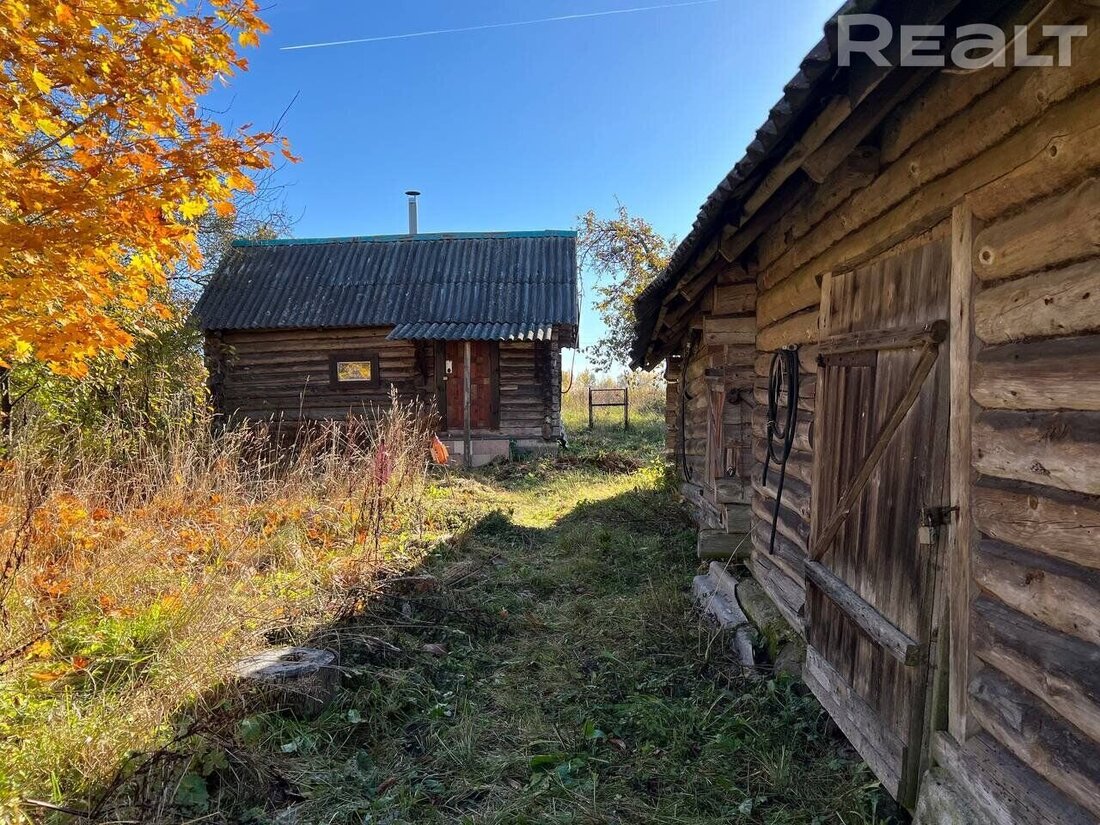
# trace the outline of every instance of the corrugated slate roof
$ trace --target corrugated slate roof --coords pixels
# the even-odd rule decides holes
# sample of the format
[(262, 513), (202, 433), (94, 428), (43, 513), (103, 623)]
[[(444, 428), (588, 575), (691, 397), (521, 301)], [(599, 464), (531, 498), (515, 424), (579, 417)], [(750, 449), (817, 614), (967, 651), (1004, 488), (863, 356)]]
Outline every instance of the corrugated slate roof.
[(554, 324), (575, 327), (578, 323), (576, 232), (554, 230), (534, 232), (434, 234), (237, 242), (224, 258), (196, 306), (193, 315), (203, 330), (297, 329), (396, 326), (390, 337), (498, 340), (544, 338)]

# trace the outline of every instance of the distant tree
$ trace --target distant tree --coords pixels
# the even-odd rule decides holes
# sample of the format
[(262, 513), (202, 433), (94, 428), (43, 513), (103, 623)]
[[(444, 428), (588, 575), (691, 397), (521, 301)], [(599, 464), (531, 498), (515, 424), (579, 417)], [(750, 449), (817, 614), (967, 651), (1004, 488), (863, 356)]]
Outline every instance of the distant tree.
[(635, 320), (633, 301), (665, 267), (676, 245), (675, 238), (662, 236), (643, 218), (631, 215), (625, 205), (619, 204), (613, 217), (601, 218), (592, 210), (580, 217), (579, 234), (579, 249), (582, 269), (592, 273), (595, 298), (593, 305), (606, 326), (606, 331), (596, 344), (586, 349), (586, 354), (595, 369), (606, 372), (617, 364), (628, 364)]

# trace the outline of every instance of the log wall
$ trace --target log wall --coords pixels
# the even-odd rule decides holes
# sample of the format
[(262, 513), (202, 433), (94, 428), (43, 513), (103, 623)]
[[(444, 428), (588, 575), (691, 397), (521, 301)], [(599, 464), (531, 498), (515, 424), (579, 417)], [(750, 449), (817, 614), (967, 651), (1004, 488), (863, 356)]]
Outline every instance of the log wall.
[[(1100, 546), (1095, 540), (1100, 511), (1100, 199), (1100, 88), (1100, 36), (1077, 42), (1073, 67), (938, 76), (888, 117), (875, 147), (884, 165), (874, 177), (855, 181), (844, 167), (760, 239), (759, 346), (765, 352), (787, 344), (814, 346), (821, 278), (901, 248), (950, 216), (961, 203), (972, 217), (972, 317), (974, 341), (964, 415), (972, 416), (970, 491), (975, 540), (961, 539), (955, 549), (968, 554), (969, 581), (948, 595), (956, 600), (951, 632), (967, 634), (952, 671), (959, 748), (979, 736), (988, 773), (1015, 776), (1015, 793), (1046, 801), (1050, 821), (1087, 821), (1100, 816), (1100, 635)], [(801, 579), (797, 565), (756, 558), (757, 574), (787, 614), (797, 610)], [(795, 540), (809, 532), (803, 505), (810, 492), (799, 489), (780, 521), (793, 558), (806, 547)], [(840, 206), (824, 210), (830, 190), (849, 194)], [(758, 485), (754, 511), (763, 514), (770, 498)], [(798, 401), (812, 415), (812, 391)]]
[[(822, 279), (901, 251), (952, 225), (952, 497), (960, 509), (950, 554), (949, 589), (942, 631), (950, 635), (948, 713), (938, 715), (933, 756), (964, 785), (990, 823), (1080, 823), (1100, 821), (1100, 33), (1100, 17), (1083, 4), (1055, 3), (1045, 23), (1085, 22), (1091, 35), (1074, 40), (1071, 67), (995, 68), (966, 74), (936, 73), (862, 135), (855, 153), (780, 207), (761, 234), (732, 264), (757, 273), (755, 385), (752, 462), (753, 572), (794, 627), (800, 629), (812, 496), (816, 355)], [(797, 403), (802, 415), (778, 523), (779, 542), (775, 554), (764, 554), (776, 493), (760, 479), (765, 422), (762, 407), (771, 352), (799, 344), (806, 378)], [(702, 413), (692, 406), (685, 435), (692, 460), (699, 461)], [(685, 366), (689, 389), (700, 390), (701, 353)], [(690, 322), (705, 343), (709, 332), (704, 309), (696, 308)], [(739, 358), (709, 366), (739, 369), (744, 362)]]
[(757, 404), (753, 391), (756, 324), (754, 316), (756, 287), (751, 276), (738, 267), (719, 262), (704, 277), (712, 284), (695, 297), (693, 331), (681, 357), (670, 361), (666, 375), (669, 380), (666, 399), (667, 444), (671, 458), (683, 474), (685, 495), (695, 503), (703, 523), (712, 528), (732, 528), (745, 522), (733, 511), (746, 509), (752, 462), (751, 427)]
[[(240, 331), (208, 334), (206, 344), (211, 394), (216, 409), (228, 417), (295, 420), (300, 419), (344, 418), (350, 415), (370, 415), (388, 405), (391, 389), (404, 399), (418, 399), (433, 407), (439, 402), (433, 342), (387, 341), (388, 327), (338, 330)], [(556, 338), (549, 342), (503, 342), (499, 343), (500, 433), (511, 438), (556, 440), (560, 434), (560, 346)], [(378, 353), (380, 380), (376, 387), (338, 388), (330, 384), (330, 354), (343, 350)]]

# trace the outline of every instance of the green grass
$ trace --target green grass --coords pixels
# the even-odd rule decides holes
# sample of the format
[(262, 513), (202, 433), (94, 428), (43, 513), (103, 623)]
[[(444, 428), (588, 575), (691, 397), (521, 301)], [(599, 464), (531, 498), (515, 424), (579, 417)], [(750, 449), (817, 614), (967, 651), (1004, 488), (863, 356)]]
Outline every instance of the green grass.
[[(507, 465), (439, 481), (431, 494), (466, 519), (466, 526), (416, 574), (387, 581), (361, 612), (311, 640), (339, 649), (346, 676), (336, 704), (319, 719), (304, 722), (281, 714), (226, 708), (223, 719), (203, 721), (175, 757), (129, 779), (128, 804), (141, 799), (146, 822), (154, 799), (158, 818), (175, 821), (206, 816), (208, 821), (330, 823), (887, 823), (886, 797), (813, 698), (788, 678), (746, 679), (691, 611), (688, 587), (694, 571), (693, 532), (685, 511), (668, 488), (654, 435), (659, 421), (631, 432), (575, 433), (574, 451), (562, 458)], [(122, 816), (140, 809), (121, 805), (111, 812)], [(164, 782), (177, 789), (164, 804)]]

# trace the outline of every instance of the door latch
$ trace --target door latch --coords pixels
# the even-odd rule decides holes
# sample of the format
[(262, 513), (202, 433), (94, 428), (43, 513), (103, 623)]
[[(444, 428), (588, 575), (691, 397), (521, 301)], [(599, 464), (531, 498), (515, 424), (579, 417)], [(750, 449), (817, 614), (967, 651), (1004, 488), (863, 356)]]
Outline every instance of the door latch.
[(932, 545), (938, 541), (941, 528), (950, 525), (952, 514), (958, 511), (958, 506), (939, 506), (920, 509), (920, 521), (918, 527), (918, 542), (922, 545)]

